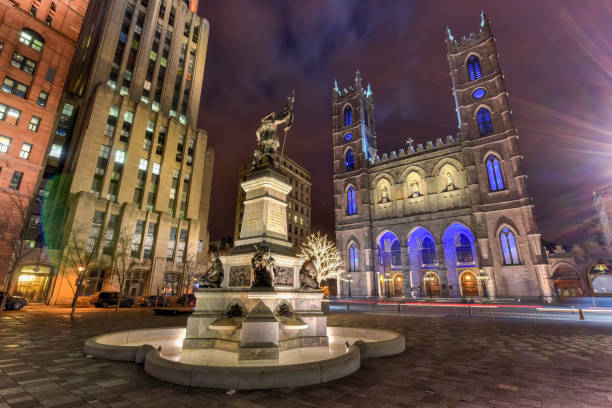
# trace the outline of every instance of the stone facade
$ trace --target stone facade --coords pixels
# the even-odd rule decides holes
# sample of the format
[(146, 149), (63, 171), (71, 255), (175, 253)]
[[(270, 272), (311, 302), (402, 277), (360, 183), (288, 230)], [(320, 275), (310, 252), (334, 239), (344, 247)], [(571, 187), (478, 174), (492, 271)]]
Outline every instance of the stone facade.
[(379, 296), (431, 296), (452, 297), (469, 296), (551, 298), (553, 292), (549, 276), (549, 267), (533, 212), (533, 203), (527, 192), (526, 179), (518, 144), (518, 132), (514, 127), (495, 42), (487, 18), (483, 15), (480, 31), (456, 41), (448, 29), (446, 40), (452, 84), (459, 124), (459, 134), (414, 146), (411, 138), (405, 147), (390, 153), (377, 152), (373, 98), (370, 85), (364, 86), (358, 71), (353, 86), (341, 90), (336, 83), (333, 90), (333, 132), (336, 241), (348, 269), (339, 286), (342, 295)]

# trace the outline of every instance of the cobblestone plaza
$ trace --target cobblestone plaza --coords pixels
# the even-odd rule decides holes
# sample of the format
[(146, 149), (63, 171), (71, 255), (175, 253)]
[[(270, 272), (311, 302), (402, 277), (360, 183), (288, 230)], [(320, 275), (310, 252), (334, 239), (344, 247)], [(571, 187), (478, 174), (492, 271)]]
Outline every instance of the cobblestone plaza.
[(612, 327), (603, 323), (481, 317), (453, 316), (400, 316), (365, 314), (333, 314), (329, 316), (330, 325), (392, 329), (406, 335), (407, 352), (394, 357), (367, 360), (354, 375), (319, 386), (228, 394), (220, 390), (196, 389), (172, 385), (150, 378), (139, 365), (88, 358), (81, 351), (85, 339), (98, 334), (130, 328), (185, 326), (186, 317), (156, 316), (149, 309), (109, 310), (80, 309), (72, 322), (67, 309), (34, 307), (15, 313), (5, 312), (0, 319), (0, 408), (55, 407), (154, 407), (161, 406), (218, 407), (296, 407), (300, 406), (335, 407), (612, 407)]

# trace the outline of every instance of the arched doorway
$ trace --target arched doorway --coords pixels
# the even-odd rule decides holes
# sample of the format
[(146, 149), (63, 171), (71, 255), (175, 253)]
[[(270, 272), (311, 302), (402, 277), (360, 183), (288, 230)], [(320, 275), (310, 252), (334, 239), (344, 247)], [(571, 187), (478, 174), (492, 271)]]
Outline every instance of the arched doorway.
[(478, 282), (474, 274), (470, 271), (466, 270), (467, 271), (463, 271), (460, 277), (461, 292), (464, 297), (475, 297), (479, 296)]
[(597, 261), (590, 265), (587, 271), (587, 275), (591, 288), (593, 296), (610, 296), (612, 293), (612, 260), (606, 260), (598, 259)]
[(398, 273), (394, 275), (393, 280), (393, 296), (398, 297), (404, 296), (403, 285), (403, 278), (402, 274)]
[(602, 275), (595, 277), (592, 281), (593, 290), (596, 295), (608, 295), (612, 294), (612, 276), (608, 275)]
[(568, 297), (583, 296), (585, 292), (580, 276), (573, 266), (564, 262), (557, 265), (553, 271), (551, 278), (553, 281), (556, 293), (559, 298)]
[(439, 297), (441, 294), (439, 277), (433, 272), (427, 272), (423, 279), (425, 289), (427, 297)]

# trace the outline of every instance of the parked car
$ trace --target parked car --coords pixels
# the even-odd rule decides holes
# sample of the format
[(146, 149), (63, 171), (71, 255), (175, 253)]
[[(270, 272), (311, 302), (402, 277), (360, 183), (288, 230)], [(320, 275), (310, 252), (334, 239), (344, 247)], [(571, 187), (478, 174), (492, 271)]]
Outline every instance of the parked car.
[(92, 304), (96, 307), (100, 308), (101, 307), (117, 306), (122, 307), (132, 307), (134, 303), (134, 299), (122, 296), (119, 292), (99, 292), (92, 300)]
[(154, 295), (150, 296), (142, 297), (140, 303), (141, 307), (166, 307), (172, 305), (172, 299), (168, 296), (163, 296), (159, 295), (159, 296)]
[(196, 303), (196, 299), (194, 295), (192, 294), (184, 294), (177, 298), (176, 300), (174, 304), (174, 305), (178, 307), (185, 306), (190, 307), (194, 307)]
[[(15, 296), (7, 295), (7, 299), (5, 305), (5, 309), (10, 310), (19, 310), (25, 306), (27, 305), (28, 301), (24, 298), (19, 296)], [(1, 303), (5, 294), (4, 292), (0, 291), (0, 301)]]

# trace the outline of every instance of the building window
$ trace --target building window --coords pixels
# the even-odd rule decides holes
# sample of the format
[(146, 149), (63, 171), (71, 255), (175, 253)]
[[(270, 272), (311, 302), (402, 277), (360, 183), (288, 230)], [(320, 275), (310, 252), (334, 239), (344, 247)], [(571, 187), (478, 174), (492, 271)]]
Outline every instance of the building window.
[(504, 264), (509, 265), (516, 265), (520, 264), (515, 236), (513, 232), (507, 227), (504, 227), (500, 234), (500, 241), (503, 255), (504, 259)]
[(457, 237), (456, 247), (457, 261), (459, 263), (473, 263), (473, 255), (471, 241), (467, 235), (460, 232)]
[(352, 149), (349, 149), (346, 153), (346, 171), (350, 171), (354, 170), (355, 166), (355, 164), (354, 153)]
[(44, 91), (40, 91), (39, 98), (38, 96), (37, 104), (41, 106), (45, 106), (48, 100), (49, 94), (49, 93)]
[(23, 172), (15, 171), (14, 172), (9, 184), (9, 189), (18, 190), (23, 176)]
[(34, 116), (32, 116), (28, 128), (30, 131), (37, 132), (40, 124), (41, 118)]
[(120, 136), (120, 140), (121, 142), (125, 142), (127, 143), (129, 139), (132, 127), (133, 117), (134, 116), (133, 112), (129, 111), (125, 111), (124, 114), (123, 123), (121, 132)]
[(421, 252), (422, 258), (422, 263), (425, 265), (430, 265), (435, 264), (436, 257), (435, 250), (435, 245), (433, 240), (429, 237), (425, 237), (422, 242)]
[(103, 177), (105, 173), (110, 155), (111, 147), (106, 145), (102, 145), (100, 150), (97, 164), (94, 176), (92, 183), (91, 192), (99, 194), (102, 190)]
[(36, 68), (36, 62), (28, 58), (17, 52), (14, 52), (11, 62), (11, 65), (25, 72), (30, 75), (34, 75), (33, 74)]
[(62, 146), (57, 144), (53, 144), (51, 148), (51, 150), (49, 154), (50, 157), (59, 158), (57, 159), (61, 158), (61, 156), (63, 148)]
[(166, 136), (167, 134), (167, 128), (165, 127), (160, 127), (157, 143), (156, 150), (156, 154), (161, 155), (163, 154)]
[(166, 260), (171, 262), (174, 258), (174, 252), (176, 243), (177, 229), (176, 227), (171, 227), (169, 241), (168, 240), (167, 255)]
[(400, 266), (401, 264), (401, 246), (399, 240), (394, 240), (391, 247), (391, 264), (394, 266)]
[(470, 81), (472, 81), (478, 79), (482, 77), (481, 69), (479, 59), (475, 56), (473, 55), (469, 57), (467, 64), (467, 68)]
[(36, 51), (41, 52), (44, 45), (44, 40), (39, 34), (32, 30), (28, 29), (23, 29), (20, 34), (19, 41), (24, 44), (30, 47)]
[(144, 220), (137, 220), (135, 231), (131, 247), (131, 258), (139, 258), (142, 239), (144, 228)]
[(107, 137), (113, 137), (116, 127), (118, 121), (118, 117), (119, 111), (120, 110), (119, 106), (113, 105), (112, 105), (109, 110), (109, 114), (107, 120), (107, 122), (104, 134)]
[(358, 270), (359, 264), (358, 253), (358, 249), (356, 245), (352, 244), (349, 249), (349, 257), (350, 261), (349, 270), (351, 272), (355, 272)]
[(11, 139), (8, 137), (1, 135), (0, 136), (0, 153), (7, 153), (8, 149), (10, 145)]
[(344, 110), (344, 124), (345, 126), (350, 125), (353, 123), (352, 112), (352, 107), (351, 109), (350, 105), (347, 105)]
[(6, 92), (11, 93), (21, 98), (25, 98), (28, 91), (28, 86), (13, 79), (6, 76), (2, 85), (2, 90)]
[(489, 110), (485, 108), (481, 108), (477, 113), (477, 118), (479, 129), (480, 136), (487, 136), (493, 134), (493, 128), (492, 123), (491, 114)]
[(36, 6), (32, 5), (30, 9), (30, 15), (34, 16), (35, 17), (38, 11), (38, 8)]
[(19, 156), (19, 157), (27, 160), (28, 159), (31, 152), (32, 146), (31, 144), (27, 143), (23, 143), (22, 146)]
[(183, 262), (185, 251), (188, 230), (186, 229), (181, 229), (179, 236), (179, 241), (177, 245), (176, 255), (175, 260), (176, 258), (176, 262)]
[(16, 124), (20, 116), (21, 112), (20, 110), (14, 108), (7, 105), (1, 104), (0, 105), (0, 120), (4, 121), (8, 118), (9, 118), (11, 123)]
[(178, 162), (182, 162), (184, 150), (184, 144), (185, 136), (183, 135), (179, 135), (177, 146), (176, 161)]
[(156, 227), (156, 223), (152, 222), (150, 222), (147, 229), (147, 234), (145, 238), (144, 245), (144, 249), (143, 258), (146, 259), (152, 259), (153, 247), (155, 233)]
[(486, 159), (486, 164), (489, 182), (491, 192), (492, 191), (497, 191), (504, 190), (504, 184), (500, 164), (498, 159), (495, 155), (491, 155)]
[(347, 191), (347, 211), (348, 215), (353, 215), (357, 214), (356, 193), (355, 189), (352, 185)]
[(53, 18), (54, 17), (50, 14), (49, 13), (46, 17), (45, 22), (47, 25), (51, 25)]
[(147, 124), (144, 141), (143, 146), (143, 150), (149, 151), (151, 149), (153, 137), (155, 129), (155, 122), (150, 120), (147, 123)]

